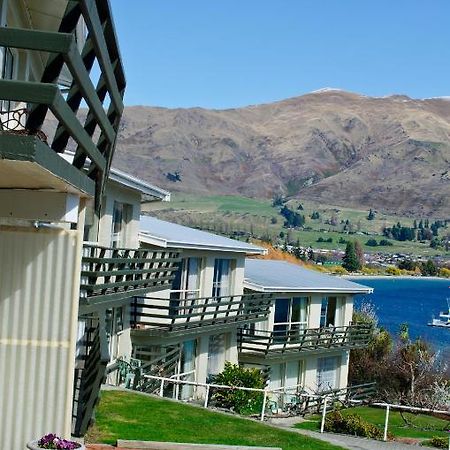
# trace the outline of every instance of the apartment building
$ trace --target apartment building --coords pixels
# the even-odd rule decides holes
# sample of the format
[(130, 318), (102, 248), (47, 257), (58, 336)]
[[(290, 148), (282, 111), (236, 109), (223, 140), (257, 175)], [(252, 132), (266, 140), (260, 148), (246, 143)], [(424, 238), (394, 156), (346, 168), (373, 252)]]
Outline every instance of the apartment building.
[(269, 368), (269, 388), (292, 387), (291, 393), (299, 390), (314, 394), (347, 387), (349, 353), (351, 349), (367, 346), (372, 330), (366, 325), (352, 324), (353, 304), (353, 296), (357, 294), (367, 294), (373, 292), (371, 288), (340, 278), (327, 275), (284, 261), (253, 259), (246, 259), (244, 286), (246, 292), (259, 293), (272, 293), (274, 297), (268, 319), (249, 326), (240, 327), (238, 337), (239, 362), (247, 366)]
[[(135, 299), (131, 313), (133, 357), (142, 361), (143, 373), (164, 376), (173, 376), (177, 378), (204, 383), (223, 370), (225, 361), (238, 363), (237, 342), (238, 326), (263, 320), (267, 317), (271, 303), (271, 294), (243, 294), (244, 264), (246, 255), (262, 255), (266, 250), (254, 245), (168, 222), (144, 215), (140, 223), (141, 228), (140, 237), (142, 249), (181, 251), (182, 259), (171, 288), (156, 295), (147, 295)], [(181, 397), (187, 399), (200, 394), (192, 389), (183, 388)], [(147, 391), (153, 388), (150, 382)]]

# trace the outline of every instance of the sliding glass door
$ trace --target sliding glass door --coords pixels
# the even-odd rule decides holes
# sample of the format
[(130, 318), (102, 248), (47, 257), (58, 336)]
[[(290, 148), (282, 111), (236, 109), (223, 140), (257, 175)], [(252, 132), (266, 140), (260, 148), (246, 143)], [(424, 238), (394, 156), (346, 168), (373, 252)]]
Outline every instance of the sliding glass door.
[(275, 306), (274, 325), (273, 329), (275, 342), (283, 342), (288, 338), (294, 338), (299, 335), (300, 331), (307, 328), (308, 322), (308, 307), (309, 301), (308, 297), (292, 297), (290, 298), (277, 298), (275, 302)]

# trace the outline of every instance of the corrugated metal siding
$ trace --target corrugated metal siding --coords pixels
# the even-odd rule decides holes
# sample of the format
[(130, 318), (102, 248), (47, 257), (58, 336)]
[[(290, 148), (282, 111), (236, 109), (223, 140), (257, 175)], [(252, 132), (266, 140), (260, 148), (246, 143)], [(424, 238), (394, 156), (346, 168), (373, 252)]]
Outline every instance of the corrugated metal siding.
[(76, 332), (77, 301), (76, 294), (79, 284), (77, 268), (79, 257), (77, 253), (77, 232), (57, 230), (11, 229), (0, 228), (0, 440), (2, 450), (23, 450), (25, 442), (49, 432), (56, 432), (66, 436), (70, 435), (73, 372)]

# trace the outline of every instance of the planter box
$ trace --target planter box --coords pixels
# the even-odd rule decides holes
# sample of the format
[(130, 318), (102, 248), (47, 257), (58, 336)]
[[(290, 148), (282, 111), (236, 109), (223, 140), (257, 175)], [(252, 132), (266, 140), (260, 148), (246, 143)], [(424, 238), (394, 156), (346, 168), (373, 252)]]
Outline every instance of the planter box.
[[(30, 450), (43, 450), (42, 448), (38, 446), (38, 440), (34, 440), (27, 443), (27, 448)], [(75, 450), (86, 450), (86, 448), (83, 444), (79, 444), (80, 446)]]

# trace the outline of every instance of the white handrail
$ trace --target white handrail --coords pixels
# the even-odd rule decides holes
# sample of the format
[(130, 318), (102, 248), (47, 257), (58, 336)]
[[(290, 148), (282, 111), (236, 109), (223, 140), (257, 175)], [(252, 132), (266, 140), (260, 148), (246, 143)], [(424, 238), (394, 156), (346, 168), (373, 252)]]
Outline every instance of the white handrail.
[[(179, 373), (175, 374), (168, 378), (173, 379), (175, 378), (180, 379), (178, 378), (186, 375), (189, 375), (196, 372), (194, 371), (196, 370), (192, 370), (190, 371), (182, 373)], [(149, 375), (145, 375), (143, 376), (147, 376)]]
[[(261, 421), (264, 420), (266, 401), (269, 394), (279, 394), (287, 390), (296, 389), (302, 385), (287, 386), (273, 389), (250, 388), (246, 387), (223, 385), (211, 383), (206, 383), (196, 382), (144, 374), (144, 378), (152, 379), (161, 381), (160, 392), (159, 394), (162, 398), (163, 394), (164, 382), (172, 383), (177, 385), (181, 384), (204, 387), (206, 388), (206, 397), (204, 403), (205, 409), (208, 405), (209, 392), (211, 388), (234, 390), (239, 390), (253, 392), (259, 392), (263, 394), (263, 405), (261, 413)], [(389, 409), (401, 409), (422, 412), (427, 412), (450, 415), (450, 410), (438, 410), (402, 405), (383, 403), (371, 403), (372, 406), (386, 407), (387, 411), (387, 415), (385, 423), (385, 431), (384, 435), (387, 436), (388, 419)], [(333, 397), (333, 393), (324, 395), (310, 394), (303, 392), (295, 393), (298, 397), (306, 397), (318, 399), (324, 399), (324, 411), (326, 411), (326, 403), (328, 399)], [(189, 372), (173, 375), (178, 377), (196, 372), (194, 370)], [(326, 412), (322, 417), (321, 430), (324, 426)], [(349, 400), (350, 403), (360, 404), (361, 400)]]

